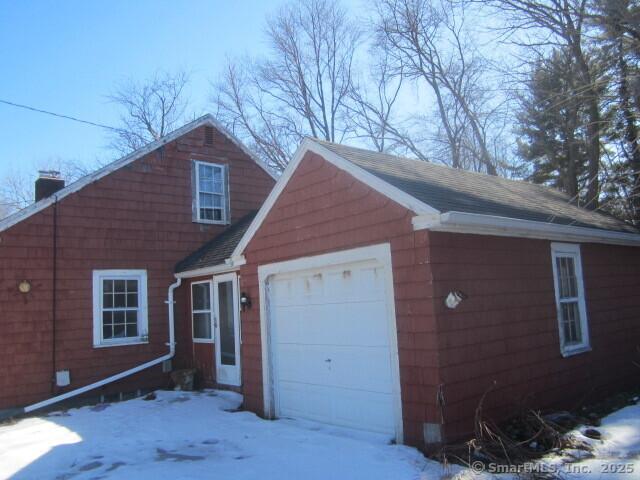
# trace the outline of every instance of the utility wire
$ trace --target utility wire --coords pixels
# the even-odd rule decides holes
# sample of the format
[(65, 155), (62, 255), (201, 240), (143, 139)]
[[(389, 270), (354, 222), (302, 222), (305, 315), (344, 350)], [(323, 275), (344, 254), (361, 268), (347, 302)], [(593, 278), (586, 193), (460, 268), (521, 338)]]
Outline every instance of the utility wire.
[(71, 116), (57, 113), (37, 108), (22, 104), (0, 99), (0, 103), (15, 107), (24, 109), (35, 112), (44, 114), (85, 124), (117, 132), (123, 132), (124, 130), (106, 125), (86, 120), (81, 119)]

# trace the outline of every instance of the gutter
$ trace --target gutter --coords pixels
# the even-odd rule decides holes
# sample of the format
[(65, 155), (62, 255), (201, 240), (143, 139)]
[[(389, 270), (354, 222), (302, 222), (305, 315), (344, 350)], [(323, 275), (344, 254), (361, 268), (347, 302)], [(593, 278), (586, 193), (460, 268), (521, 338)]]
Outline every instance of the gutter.
[(608, 244), (628, 246), (640, 246), (640, 234), (631, 233), (568, 225), (564, 225), (517, 219), (505, 217), (457, 212), (449, 212), (441, 214), (420, 215), (413, 217), (412, 222), (415, 231), (424, 229), (435, 231), (512, 237), (544, 239), (550, 240)]
[(176, 281), (168, 287), (168, 297), (165, 303), (168, 305), (169, 325), (169, 353), (160, 357), (127, 370), (111, 376), (99, 381), (76, 389), (48, 399), (25, 407), (21, 409), (13, 410), (9, 413), (13, 416), (31, 412), (57, 403), (76, 396), (102, 386), (109, 384), (164, 362), (173, 358), (175, 354), (175, 343), (174, 300), (174, 290), (180, 286), (182, 281), (180, 277)]
[(237, 256), (225, 260), (225, 262), (217, 265), (179, 272), (175, 274), (175, 277), (179, 279), (213, 275), (235, 271), (239, 270), (241, 266), (246, 264), (246, 259), (242, 256)]

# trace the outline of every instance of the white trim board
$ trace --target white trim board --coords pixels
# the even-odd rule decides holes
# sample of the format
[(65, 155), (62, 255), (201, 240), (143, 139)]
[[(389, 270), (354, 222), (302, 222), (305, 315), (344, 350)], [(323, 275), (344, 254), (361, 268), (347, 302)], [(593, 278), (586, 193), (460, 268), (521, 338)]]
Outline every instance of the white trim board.
[(597, 243), (630, 246), (640, 246), (640, 234), (621, 232), (568, 225), (555, 224), (496, 216), (458, 212), (449, 212), (438, 215), (424, 215), (413, 217), (414, 230), (426, 229), (432, 231), (513, 237), (543, 239), (570, 242)]
[(135, 161), (197, 128), (206, 125), (213, 127), (225, 136), (246, 154), (271, 177), (276, 181), (277, 178), (254, 154), (247, 149), (237, 137), (230, 132), (210, 114), (207, 114), (179, 128), (159, 139), (150, 143), (126, 156), (119, 159), (94, 172), (79, 179), (54, 194), (31, 205), (5, 218), (0, 221), (0, 233), (67, 196), (80, 190), (86, 186)]
[(264, 221), (267, 215), (279, 197), (307, 152), (314, 152), (330, 163), (353, 176), (370, 187), (418, 215), (435, 215), (441, 213), (432, 207), (347, 160), (307, 136), (303, 141), (255, 217), (237, 246), (231, 257), (242, 255), (244, 250)]
[(271, 346), (269, 310), (268, 299), (269, 281), (274, 275), (296, 272), (300, 272), (344, 264), (351, 264), (373, 260), (384, 267), (385, 275), (386, 299), (388, 322), (389, 343), (394, 404), (396, 443), (403, 443), (403, 423), (399, 364), (394, 290), (393, 284), (391, 250), (389, 242), (382, 244), (346, 250), (258, 266), (260, 313), (260, 325), (263, 383), (264, 411), (267, 418), (273, 418), (275, 414), (275, 399), (273, 369), (271, 362)]

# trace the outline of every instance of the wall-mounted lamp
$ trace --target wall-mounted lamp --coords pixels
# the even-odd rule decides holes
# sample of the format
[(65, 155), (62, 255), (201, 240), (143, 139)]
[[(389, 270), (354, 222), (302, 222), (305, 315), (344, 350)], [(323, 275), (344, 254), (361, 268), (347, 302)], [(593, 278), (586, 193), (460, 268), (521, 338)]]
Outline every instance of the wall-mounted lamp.
[(251, 299), (245, 292), (241, 292), (240, 301), (241, 307), (243, 312), (246, 308), (250, 308), (252, 304)]
[(445, 300), (445, 304), (449, 309), (454, 309), (465, 299), (469, 297), (466, 294), (460, 291), (451, 291), (447, 296)]
[(19, 283), (18, 288), (19, 292), (23, 294), (28, 294), (31, 290), (31, 283), (26, 280), (24, 280)]

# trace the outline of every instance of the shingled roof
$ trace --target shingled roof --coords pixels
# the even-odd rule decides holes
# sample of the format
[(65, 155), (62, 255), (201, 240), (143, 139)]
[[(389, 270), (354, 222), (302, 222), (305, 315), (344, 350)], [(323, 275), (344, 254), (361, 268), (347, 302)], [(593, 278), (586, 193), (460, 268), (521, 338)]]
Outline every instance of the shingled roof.
[(496, 216), (562, 225), (568, 225), (631, 233), (639, 233), (635, 228), (603, 212), (584, 209), (572, 203), (567, 195), (555, 189), (523, 181), (509, 179), (456, 169), (427, 162), (390, 155), (313, 139), (317, 143), (350, 162), (443, 213), (458, 212)]
[(231, 226), (226, 230), (178, 263), (175, 268), (175, 273), (180, 273), (224, 264), (226, 259), (230, 258), (233, 251), (246, 231), (256, 214), (255, 211), (247, 215)]

